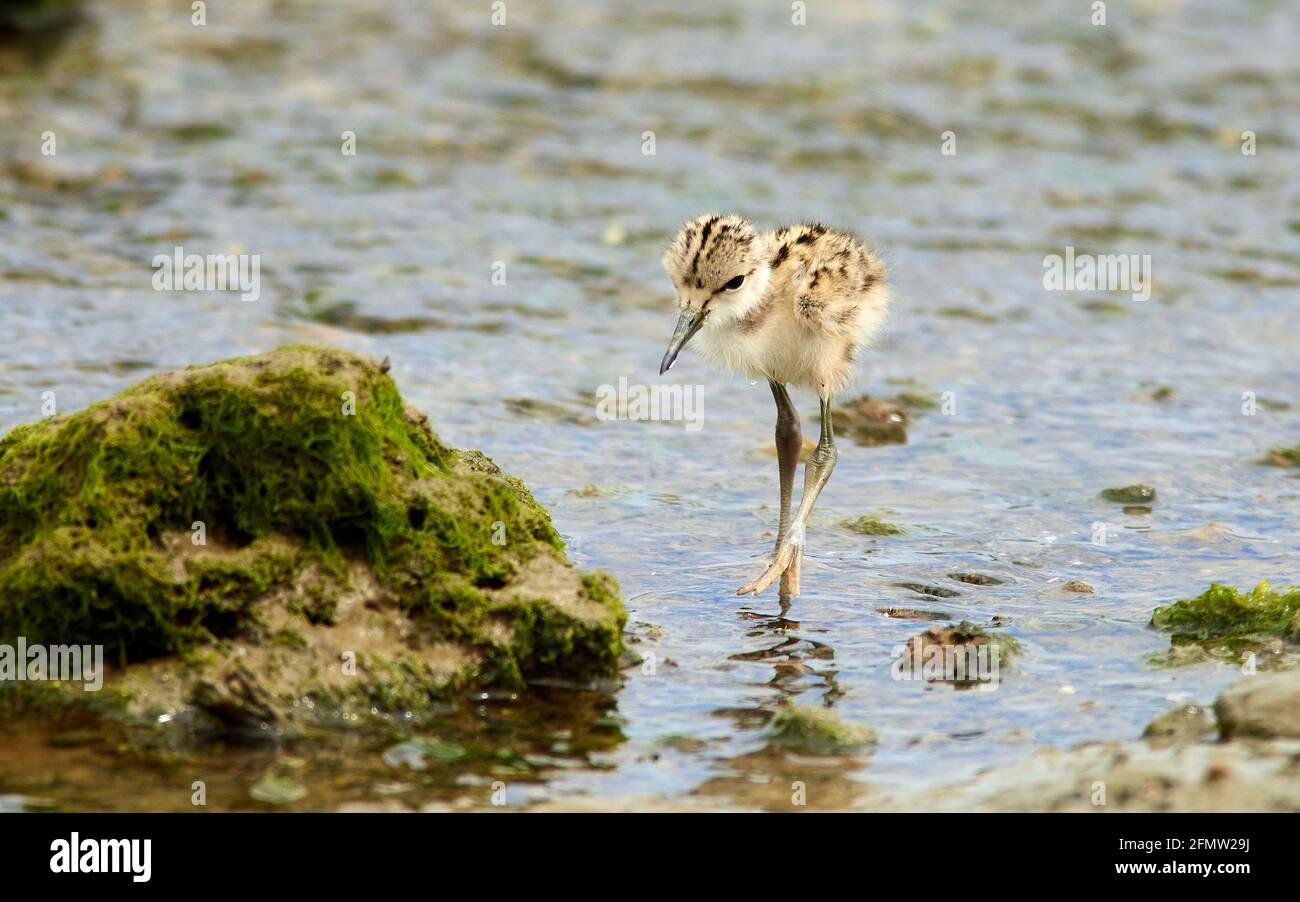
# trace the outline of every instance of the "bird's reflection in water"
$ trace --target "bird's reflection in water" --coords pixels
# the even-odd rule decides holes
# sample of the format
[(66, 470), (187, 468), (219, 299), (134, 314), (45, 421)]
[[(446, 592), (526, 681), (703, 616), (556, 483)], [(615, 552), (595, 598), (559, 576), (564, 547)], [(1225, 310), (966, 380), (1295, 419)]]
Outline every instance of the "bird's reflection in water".
[(823, 704), (831, 705), (845, 694), (836, 680), (838, 670), (832, 666), (835, 658), (835, 651), (828, 643), (812, 640), (795, 634), (801, 627), (800, 621), (789, 619), (790, 603), (782, 598), (780, 612), (774, 615), (742, 610), (739, 616), (755, 625), (746, 634), (750, 639), (777, 638), (775, 642), (755, 649), (734, 653), (728, 656), (729, 660), (752, 662), (771, 662), (774, 676), (765, 684), (781, 690), (781, 703), (788, 702), (809, 690), (808, 679), (819, 681), (826, 688), (820, 697)]
[(788, 630), (796, 630), (800, 628), (800, 621), (791, 619), (787, 616), (790, 612), (791, 606), (787, 599), (782, 599), (780, 603), (780, 610), (776, 615), (746, 610), (739, 611), (740, 619), (756, 623), (755, 629), (747, 635), (758, 636), (765, 632), (772, 633), (783, 633)]

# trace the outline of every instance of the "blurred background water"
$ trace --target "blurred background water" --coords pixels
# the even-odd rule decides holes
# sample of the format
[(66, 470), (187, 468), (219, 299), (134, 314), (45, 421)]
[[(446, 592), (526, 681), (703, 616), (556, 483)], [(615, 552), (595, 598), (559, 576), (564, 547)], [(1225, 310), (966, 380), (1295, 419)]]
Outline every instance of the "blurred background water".
[[(822, 805), (929, 787), (1053, 746), (1136, 737), (1151, 718), (1180, 701), (1208, 701), (1239, 673), (1232, 659), (1165, 668), (1150, 661), (1169, 641), (1146, 626), (1153, 608), (1210, 585), (1296, 581), (1300, 524), (1298, 471), (1258, 465), (1263, 453), (1300, 437), (1300, 192), (1300, 8), (1295, 3), (1168, 0), (1108, 4), (1106, 26), (1093, 26), (1088, 3), (808, 2), (802, 27), (787, 3), (505, 2), (505, 25), (493, 26), (490, 3), (213, 1), (200, 28), (185, 4), (100, 0), (86, 4), (87, 19), (34, 59), (12, 47), (0, 53), (0, 432), (40, 416), (44, 391), (72, 411), (158, 371), (308, 340), (390, 357), (398, 385), (450, 444), (483, 449), (548, 505), (579, 566), (612, 570), (628, 598), (632, 647), (657, 665), (629, 669), (616, 701), (621, 743), (542, 768), (524, 799), (653, 797), (761, 804), (790, 795), (761, 727), (783, 699), (824, 706), (879, 733), (875, 751), (823, 770)], [(707, 210), (740, 211), (767, 225), (813, 218), (859, 232), (888, 259), (897, 298), (889, 329), (848, 394), (952, 393), (956, 412), (920, 412), (905, 444), (866, 448), (842, 440), (839, 465), (812, 521), (801, 596), (783, 615), (774, 594), (740, 600), (731, 593), (764, 566), (775, 522), (774, 408), (767, 388), (714, 370), (689, 351), (663, 381), (656, 372), (674, 317), (671, 287), (658, 264), (662, 246), (683, 219)], [(1003, 628), (1024, 647), (992, 693), (890, 679), (892, 650), (931, 624), (880, 613), (902, 607)], [(262, 295), (152, 291), (151, 259), (180, 245), (188, 252), (260, 254)], [(1079, 253), (1151, 255), (1154, 293), (1044, 291), (1043, 259), (1070, 246)], [(703, 385), (703, 425), (597, 420), (594, 393), (619, 381)], [(1127, 514), (1097, 493), (1139, 481), (1159, 492), (1150, 513)], [(903, 536), (864, 538), (837, 524), (870, 513), (906, 528)], [(974, 586), (950, 576), (971, 571), (1001, 582)], [(810, 434), (816, 400), (797, 396)], [(1094, 595), (1062, 591), (1072, 578), (1091, 584)], [(44, 132), (56, 134), (57, 156), (40, 154)], [(345, 131), (356, 133), (356, 156), (339, 152)], [(1259, 399), (1257, 415), (1242, 415), (1244, 391)], [(1257, 154), (1240, 152), (1245, 130), (1256, 134)]]

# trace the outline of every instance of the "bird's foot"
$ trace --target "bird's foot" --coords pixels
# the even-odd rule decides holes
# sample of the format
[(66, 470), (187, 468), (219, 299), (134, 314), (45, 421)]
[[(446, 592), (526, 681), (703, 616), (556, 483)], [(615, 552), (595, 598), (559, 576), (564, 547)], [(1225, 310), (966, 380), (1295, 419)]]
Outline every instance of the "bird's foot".
[(782, 599), (798, 597), (800, 589), (799, 584), (800, 568), (803, 551), (803, 543), (786, 540), (780, 545), (771, 563), (758, 578), (746, 584), (736, 591), (737, 595), (756, 595), (764, 591), (777, 577), (781, 577), (780, 595)]

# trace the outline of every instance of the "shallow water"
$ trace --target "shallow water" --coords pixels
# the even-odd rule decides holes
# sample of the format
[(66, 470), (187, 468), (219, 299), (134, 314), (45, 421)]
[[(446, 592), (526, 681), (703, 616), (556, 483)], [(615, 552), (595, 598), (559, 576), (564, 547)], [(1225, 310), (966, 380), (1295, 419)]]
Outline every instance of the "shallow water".
[[(205, 28), (163, 3), (95, 2), (97, 23), (74, 32), (45, 64), (0, 77), (0, 335), (0, 431), (40, 416), (43, 391), (55, 391), (60, 411), (76, 409), (158, 371), (309, 339), (391, 358), (398, 385), (450, 444), (483, 449), (548, 505), (579, 566), (611, 569), (628, 599), (632, 648), (656, 663), (627, 670), (610, 727), (620, 741), (562, 746), (554, 760), (537, 760), (520, 801), (651, 798), (778, 806), (810, 772), (810, 808), (935, 785), (1054, 746), (1136, 737), (1154, 716), (1183, 700), (1209, 701), (1238, 675), (1235, 662), (1153, 666), (1168, 640), (1146, 626), (1153, 607), (1221, 583), (1294, 582), (1300, 569), (1300, 485), (1295, 470), (1257, 465), (1266, 449), (1300, 441), (1298, 379), (1300, 12), (1293, 3), (1148, 2), (1109, 6), (1109, 25), (1095, 28), (1081, 4), (820, 3), (797, 28), (780, 4), (508, 4), (506, 26), (492, 27), (486, 5), (269, 2), (212, 7)], [(801, 596), (783, 616), (774, 594), (740, 600), (731, 593), (763, 567), (776, 519), (769, 391), (713, 369), (688, 351), (663, 381), (656, 370), (675, 316), (659, 250), (682, 219), (707, 209), (740, 210), (765, 223), (811, 218), (860, 231), (888, 260), (897, 297), (889, 328), (849, 394), (952, 393), (956, 410), (919, 413), (904, 445), (863, 448), (846, 441), (810, 529)], [(881, 615), (884, 607), (918, 608), (986, 625), (1001, 617), (1023, 648), (992, 692), (891, 679), (892, 650), (929, 624)], [(772, 759), (763, 725), (783, 699), (826, 705), (880, 735), (872, 753), (826, 764)], [(262, 297), (152, 291), (150, 259), (180, 244), (190, 253), (260, 253)], [(1146, 303), (1121, 292), (1044, 291), (1043, 256), (1077, 252), (1151, 255), (1155, 289)], [(593, 392), (619, 381), (703, 386), (703, 424), (596, 420)], [(96, 767), (0, 787), (72, 807), (172, 806), (166, 798), (85, 790)], [(486, 790), (447, 764), (421, 799), (479, 806)], [(390, 798), (367, 777), (345, 792), (322, 778), (297, 808)], [(1158, 489), (1150, 514), (1127, 514), (1097, 492), (1140, 481)], [(264, 772), (257, 758), (231, 753), (226, 808), (251, 804), (238, 790)], [(902, 537), (863, 538), (836, 524), (871, 513), (907, 528)], [(546, 747), (544, 727), (523, 716), (510, 741)], [(367, 749), (355, 768), (383, 775), (382, 749)], [(898, 582), (952, 588), (953, 597), (924, 597)], [(1003, 582), (970, 586), (948, 576), (973, 570)], [(815, 399), (798, 395), (807, 434), (815, 431)], [(39, 156), (44, 130), (57, 133), (58, 156)], [(357, 156), (339, 153), (342, 131), (357, 133)], [(1239, 152), (1244, 129), (1257, 133), (1257, 155)], [(1095, 595), (1061, 591), (1069, 579), (1089, 582)], [(1242, 415), (1243, 391), (1261, 400), (1256, 416)], [(956, 133), (956, 155), (940, 153), (943, 131)], [(109, 769), (160, 766), (113, 759)]]

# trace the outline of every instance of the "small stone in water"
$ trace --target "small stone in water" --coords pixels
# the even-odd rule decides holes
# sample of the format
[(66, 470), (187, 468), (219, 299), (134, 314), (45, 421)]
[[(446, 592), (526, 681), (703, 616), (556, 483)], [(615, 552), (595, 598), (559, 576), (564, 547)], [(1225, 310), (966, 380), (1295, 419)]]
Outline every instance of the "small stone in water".
[(987, 586), (994, 585), (1001, 585), (1004, 581), (996, 577), (980, 573), (960, 573), (949, 573), (949, 577), (957, 581), (973, 585)]
[(1125, 504), (1146, 504), (1156, 500), (1156, 491), (1153, 487), (1143, 484), (1135, 484), (1126, 487), (1105, 489), (1100, 493), (1102, 498), (1109, 501)]
[(250, 796), (254, 799), (268, 804), (279, 805), (291, 803), (304, 797), (307, 793), (306, 788), (292, 780), (273, 776), (268, 774), (250, 789)]
[(427, 766), (427, 758), (448, 764), (466, 756), (466, 750), (458, 745), (430, 738), (421, 738), (406, 741), (387, 750), (383, 756), (384, 763), (390, 767), (397, 768), (405, 766), (417, 771), (423, 771)]
[(859, 517), (842, 521), (840, 526), (863, 535), (878, 536), (895, 536), (904, 534), (905, 530), (893, 524), (876, 517), (868, 515), (864, 515)]
[(833, 423), (837, 432), (846, 435), (862, 446), (875, 446), (885, 444), (902, 444), (907, 442), (907, 430), (910, 420), (907, 408), (895, 402), (874, 400), (869, 396), (865, 396), (833, 410)]

